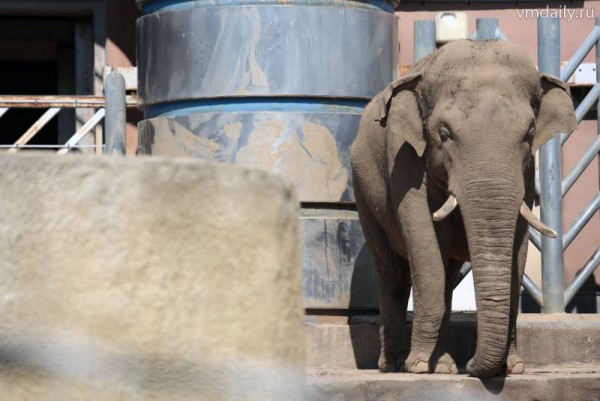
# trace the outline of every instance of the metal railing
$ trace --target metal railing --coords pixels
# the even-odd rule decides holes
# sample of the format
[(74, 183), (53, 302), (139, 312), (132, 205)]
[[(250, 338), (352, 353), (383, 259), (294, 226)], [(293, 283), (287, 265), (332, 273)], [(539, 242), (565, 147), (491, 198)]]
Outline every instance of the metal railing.
[[(593, 273), (600, 263), (600, 248), (597, 249), (572, 282), (564, 289), (564, 268), (563, 253), (600, 208), (600, 191), (595, 196), (579, 215), (572, 226), (565, 230), (562, 223), (563, 198), (590, 163), (600, 153), (600, 119), (597, 126), (599, 135), (572, 169), (562, 180), (561, 161), (562, 146), (572, 133), (562, 133), (541, 147), (539, 154), (540, 164), (535, 186), (540, 199), (541, 220), (557, 232), (557, 238), (551, 238), (541, 235), (529, 226), (530, 240), (542, 253), (542, 286), (541, 290), (525, 273), (522, 285), (539, 305), (544, 313), (561, 313), (586, 281)], [(558, 18), (538, 18), (538, 51), (539, 71), (567, 81), (595, 45), (596, 48), (596, 82), (588, 94), (575, 110), (578, 123), (582, 120), (594, 104), (600, 107), (600, 18), (596, 17), (596, 25), (562, 70), (560, 68), (560, 26)], [(435, 21), (415, 21), (414, 54), (415, 63), (436, 48), (435, 41)], [(477, 31), (470, 37), (477, 40), (496, 39), (509, 40), (498, 27), (497, 19), (483, 18), (477, 20)], [(456, 285), (468, 274), (471, 268), (468, 262), (461, 269)]]
[[(24, 149), (52, 149), (57, 150), (57, 154), (62, 155), (67, 153), (74, 149), (87, 148), (95, 148), (97, 154), (108, 153), (125, 154), (126, 107), (137, 108), (137, 96), (126, 96), (125, 83), (123, 76), (117, 72), (110, 72), (105, 79), (105, 96), (0, 96), (0, 119), (11, 109), (35, 108), (42, 109), (47, 109), (37, 121), (12, 144), (0, 145), (0, 149), (7, 149), (7, 152), (14, 153)], [(29, 143), (62, 109), (96, 109), (95, 113), (75, 132), (65, 144), (47, 145), (34, 145)], [(106, 145), (101, 133), (95, 135), (94, 144), (80, 144), (81, 140), (103, 121), (105, 122), (105, 129)]]
[[(565, 289), (563, 270), (563, 253), (591, 218), (600, 208), (600, 192), (598, 192), (588, 205), (583, 210), (569, 229), (564, 229), (562, 219), (562, 199), (587, 167), (600, 151), (600, 137), (599, 135), (568, 174), (562, 180), (561, 161), (561, 149), (571, 133), (563, 133), (545, 144), (540, 150), (540, 171), (539, 184), (535, 186), (540, 190), (541, 220), (557, 231), (557, 238), (532, 236), (532, 242), (542, 251), (542, 288), (540, 297), (540, 290), (529, 279), (526, 287), (546, 313), (561, 313), (600, 263), (600, 248), (597, 249), (572, 282)], [(560, 71), (560, 22), (558, 18), (539, 18), (538, 23), (538, 55), (540, 71), (560, 78), (565, 81), (569, 79), (592, 48), (596, 47), (596, 84), (576, 109), (576, 116), (578, 124), (582, 120), (594, 103), (598, 104), (600, 92), (600, 29), (600, 18), (596, 18), (595, 26), (564, 68)], [(600, 120), (597, 128), (600, 135)]]

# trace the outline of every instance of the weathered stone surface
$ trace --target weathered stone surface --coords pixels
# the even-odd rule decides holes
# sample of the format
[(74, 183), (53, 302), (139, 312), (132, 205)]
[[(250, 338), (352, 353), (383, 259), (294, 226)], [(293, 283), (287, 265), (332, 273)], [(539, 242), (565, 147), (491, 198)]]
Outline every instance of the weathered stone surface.
[(190, 160), (93, 158), (19, 155), (0, 157), (0, 363), (0, 392), (2, 400), (229, 400), (300, 399), (304, 370), (303, 310), (297, 201), (289, 186), (268, 173), (231, 166), (210, 164)]

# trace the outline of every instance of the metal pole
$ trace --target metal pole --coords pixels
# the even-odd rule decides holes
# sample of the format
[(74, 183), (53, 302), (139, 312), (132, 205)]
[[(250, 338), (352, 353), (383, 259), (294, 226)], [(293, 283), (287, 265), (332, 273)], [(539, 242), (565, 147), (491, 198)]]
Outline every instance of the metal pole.
[[(566, 81), (571, 77), (577, 68), (583, 61), (588, 54), (595, 45), (600, 38), (600, 27), (596, 26), (584, 40), (580, 46), (571, 57), (571, 58), (563, 68), (561, 71), (561, 80)], [(598, 22), (598, 17), (596, 17), (596, 25)]]
[(579, 289), (583, 286), (586, 281), (593, 273), (600, 263), (600, 247), (578, 273), (574, 279), (565, 292), (565, 302), (566, 304), (571, 301), (576, 294)]
[[(557, 232), (557, 238), (542, 237), (542, 271), (543, 293), (543, 313), (564, 313), (563, 243), (561, 176), (561, 137), (557, 135), (540, 148), (540, 176), (541, 192), (540, 196), (541, 212), (541, 220)], [(560, 22), (558, 18), (538, 18), (538, 59), (539, 71), (556, 77), (560, 77)]]
[(591, 202), (589, 203), (577, 217), (575, 221), (571, 227), (567, 231), (564, 236), (563, 241), (563, 246), (566, 250), (572, 242), (598, 210), (600, 210), (600, 192), (598, 192)]
[[(596, 84), (600, 83), (600, 73), (599, 69), (600, 65), (600, 35), (598, 40), (596, 43)], [(600, 137), (600, 96), (597, 103), (597, 132)], [(597, 29), (600, 29), (600, 17), (595, 17), (595, 24)], [(600, 170), (600, 157), (598, 162), (598, 166)], [(599, 180), (599, 190), (600, 188), (600, 178)]]
[(105, 143), (104, 154), (110, 154), (125, 155), (126, 151), (126, 89), (124, 76), (116, 71), (112, 71), (107, 76), (105, 80), (106, 115), (105, 118)]
[(436, 28), (435, 21), (431, 20), (420, 20), (414, 22), (414, 62), (415, 64), (421, 59), (427, 55), (434, 52), (436, 49)]
[(497, 39), (498, 20), (494, 18), (478, 18), (476, 21), (476, 40), (490, 40)]

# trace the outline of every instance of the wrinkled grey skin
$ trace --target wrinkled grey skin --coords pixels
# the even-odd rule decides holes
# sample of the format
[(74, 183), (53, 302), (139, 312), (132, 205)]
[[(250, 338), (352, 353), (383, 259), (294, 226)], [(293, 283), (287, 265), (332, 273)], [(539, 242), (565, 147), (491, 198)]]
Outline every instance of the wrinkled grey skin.
[[(472, 261), (478, 313), (477, 351), (466, 368), (469, 374), (483, 378), (497, 374), (522, 373), (525, 365), (516, 352), (516, 322), (519, 295), (528, 242), (527, 222), (518, 214), (524, 200), (531, 207), (534, 196), (532, 154), (556, 133), (571, 131), (577, 126), (568, 87), (556, 79), (539, 75), (529, 57), (517, 47), (505, 41), (476, 42), (463, 40), (449, 43), (417, 64), (409, 74), (391, 84), (371, 101), (364, 112), (351, 155), (356, 200), (361, 224), (378, 270), (382, 327), (381, 371), (398, 371), (404, 366), (408, 372), (456, 373), (456, 365), (446, 351), (446, 330), (451, 307), (452, 291), (457, 272), (463, 261)], [(414, 315), (411, 348), (407, 358), (405, 317), (411, 284), (414, 292)], [(458, 199), (458, 208), (441, 222), (434, 222), (431, 214), (442, 206), (451, 193)]]

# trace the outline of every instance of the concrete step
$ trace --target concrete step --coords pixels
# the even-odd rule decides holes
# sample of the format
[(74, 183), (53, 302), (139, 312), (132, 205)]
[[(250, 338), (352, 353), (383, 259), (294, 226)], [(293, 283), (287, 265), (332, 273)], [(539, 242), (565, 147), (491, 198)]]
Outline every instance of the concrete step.
[[(600, 364), (600, 315), (590, 315), (558, 314), (554, 315), (520, 314), (518, 322), (518, 352), (525, 362), (526, 368), (553, 365), (580, 363)], [(307, 367), (324, 370), (376, 369), (380, 346), (378, 330), (379, 326), (378, 316), (361, 316), (339, 317), (321, 316), (306, 316), (305, 332), (307, 339)], [(449, 351), (459, 366), (463, 368), (475, 352), (476, 336), (476, 314), (455, 314), (451, 317)]]
[(533, 400), (546, 401), (600, 401), (600, 367), (596, 365), (574, 365), (572, 366), (550, 367), (531, 369), (527, 374), (481, 380), (469, 377), (464, 374), (454, 375), (420, 375), (404, 373), (382, 374), (375, 370), (325, 371), (311, 371), (308, 377), (308, 399), (312, 401), (330, 400), (343, 401), (397, 400), (442, 401), (529, 401)]

